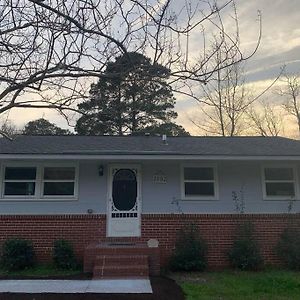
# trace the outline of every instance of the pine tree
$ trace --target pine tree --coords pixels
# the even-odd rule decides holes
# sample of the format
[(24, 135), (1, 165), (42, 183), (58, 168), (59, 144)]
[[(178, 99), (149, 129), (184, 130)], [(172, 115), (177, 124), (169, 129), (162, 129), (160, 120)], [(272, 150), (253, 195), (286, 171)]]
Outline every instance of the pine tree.
[[(139, 53), (131, 52), (119, 57), (114, 61), (107, 64), (106, 71), (103, 77), (101, 77), (97, 83), (91, 85), (90, 94), (90, 98), (77, 106), (84, 114), (78, 120), (75, 129), (78, 134), (89, 135), (94, 135), (107, 134), (114, 135), (133, 134), (140, 131), (149, 126), (159, 126), (165, 123), (170, 123), (172, 119), (176, 118), (177, 114), (174, 110), (175, 100), (171, 88), (167, 82), (170, 71), (162, 65), (156, 64), (151, 64), (150, 59)], [(111, 74), (106, 77), (105, 74)]]

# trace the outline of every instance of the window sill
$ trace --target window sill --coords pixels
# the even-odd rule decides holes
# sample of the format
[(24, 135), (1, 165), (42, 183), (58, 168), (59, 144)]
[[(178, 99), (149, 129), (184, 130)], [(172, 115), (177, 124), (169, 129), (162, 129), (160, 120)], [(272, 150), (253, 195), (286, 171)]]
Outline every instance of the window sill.
[(78, 199), (77, 197), (67, 198), (62, 197), (58, 198), (48, 198), (50, 197), (44, 198), (33, 198), (15, 197), (2, 197), (4, 198), (0, 198), (0, 202), (67, 202), (78, 201)]
[(297, 198), (291, 198), (275, 197), (267, 197), (262, 199), (265, 201), (298, 201), (300, 200), (297, 196)]
[(184, 197), (180, 200), (185, 201), (219, 201), (219, 198), (215, 198), (203, 197)]

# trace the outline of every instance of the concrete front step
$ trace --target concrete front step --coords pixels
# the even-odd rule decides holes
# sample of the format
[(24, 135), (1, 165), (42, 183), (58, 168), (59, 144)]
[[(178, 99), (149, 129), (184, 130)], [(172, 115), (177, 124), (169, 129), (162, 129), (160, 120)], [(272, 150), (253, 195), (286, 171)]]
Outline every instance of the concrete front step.
[(115, 266), (124, 265), (134, 265), (132, 264), (141, 265), (148, 265), (148, 256), (146, 255), (97, 255), (95, 259), (95, 265), (99, 266), (108, 265), (117, 265)]
[(96, 279), (110, 278), (135, 277), (135, 278), (142, 277), (148, 277), (149, 275), (149, 269), (148, 265), (144, 264), (140, 265), (136, 264), (132, 265), (102, 265), (104, 266), (95, 265), (93, 272), (93, 278)]

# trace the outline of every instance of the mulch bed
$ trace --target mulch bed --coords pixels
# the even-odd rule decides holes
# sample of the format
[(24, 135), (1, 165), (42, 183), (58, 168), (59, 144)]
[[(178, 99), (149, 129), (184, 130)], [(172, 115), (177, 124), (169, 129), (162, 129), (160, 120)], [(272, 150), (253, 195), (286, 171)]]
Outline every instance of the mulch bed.
[(3, 300), (68, 300), (168, 300), (184, 300), (184, 295), (180, 287), (172, 279), (161, 277), (154, 277), (150, 279), (153, 291), (153, 294), (89, 294), (91, 293), (85, 294), (33, 294), (11, 293), (4, 293), (0, 294), (0, 299)]

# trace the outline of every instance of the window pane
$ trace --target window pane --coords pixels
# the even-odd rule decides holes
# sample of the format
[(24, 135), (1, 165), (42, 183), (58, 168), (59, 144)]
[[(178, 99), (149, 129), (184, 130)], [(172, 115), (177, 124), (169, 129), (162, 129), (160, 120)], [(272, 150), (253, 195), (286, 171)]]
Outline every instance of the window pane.
[(44, 179), (53, 180), (74, 180), (75, 176), (75, 168), (73, 167), (45, 167), (44, 170)]
[(36, 168), (34, 167), (6, 167), (5, 170), (5, 179), (8, 180), (27, 180), (25, 179), (35, 180), (36, 178)]
[(184, 168), (184, 179), (187, 180), (214, 180), (214, 172), (213, 168), (196, 168), (190, 167), (192, 168)]
[(59, 195), (63, 196), (66, 195), (74, 195), (74, 182), (45, 182), (44, 185), (44, 195), (54, 196)]
[(278, 182), (274, 183), (266, 183), (266, 192), (267, 196), (295, 196), (294, 184), (292, 183), (281, 183)]
[(132, 170), (128, 169), (120, 169), (115, 173), (114, 178), (115, 181), (134, 181), (136, 180), (136, 176), (134, 172)]
[(117, 210), (124, 211), (129, 211), (135, 206), (137, 198), (137, 182), (135, 173), (129, 169), (119, 169), (115, 174), (113, 180), (112, 193), (113, 203)]
[(266, 168), (265, 171), (265, 179), (268, 180), (293, 180), (293, 169), (291, 168)]
[(188, 195), (195, 196), (214, 196), (214, 183), (206, 183), (190, 182), (186, 182), (185, 185), (185, 195), (188, 196)]
[(34, 195), (35, 193), (35, 183), (33, 182), (6, 182), (5, 185), (4, 195)]

